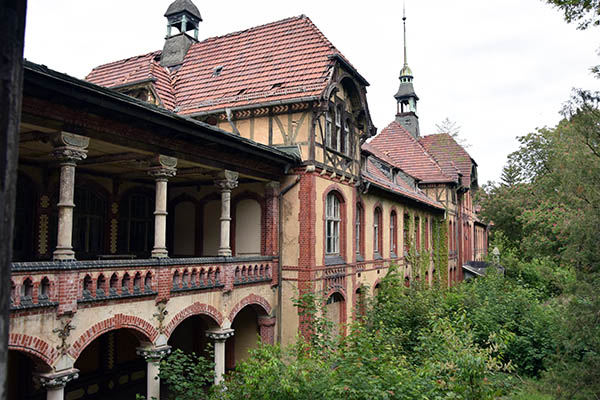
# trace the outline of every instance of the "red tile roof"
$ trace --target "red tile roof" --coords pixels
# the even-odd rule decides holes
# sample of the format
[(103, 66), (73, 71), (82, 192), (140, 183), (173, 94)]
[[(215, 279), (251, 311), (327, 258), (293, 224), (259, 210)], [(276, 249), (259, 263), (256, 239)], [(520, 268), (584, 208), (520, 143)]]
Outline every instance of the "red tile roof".
[(399, 195), (428, 205), (440, 209), (445, 209), (443, 205), (425, 195), (420, 189), (412, 187), (402, 179), (398, 179), (394, 181), (390, 180), (370, 159), (367, 162), (366, 170), (363, 170), (362, 175), (366, 181), (395, 193)]
[(437, 162), (415, 138), (398, 122), (394, 121), (385, 128), (371, 140), (365, 150), (373, 149), (387, 157), (393, 161), (393, 165), (425, 183), (455, 182), (457, 179), (450, 174), (445, 173)]
[[(298, 16), (218, 37), (214, 37), (191, 45), (181, 67), (168, 69), (160, 66), (160, 51), (107, 64), (94, 68), (86, 78), (89, 82), (108, 87), (112, 87), (151, 79), (164, 107), (183, 114), (212, 111), (229, 107), (249, 106), (279, 100), (295, 100), (320, 96), (330, 80), (336, 55), (344, 58), (306, 16)], [(222, 71), (216, 76), (215, 67), (222, 67)]]
[(435, 134), (422, 137), (419, 141), (434, 158), (437, 162), (448, 175), (456, 174), (457, 170), (463, 177), (461, 182), (463, 186), (470, 187), (472, 166), (474, 162), (470, 156), (461, 145), (456, 142), (453, 137), (445, 132), (440, 134)]

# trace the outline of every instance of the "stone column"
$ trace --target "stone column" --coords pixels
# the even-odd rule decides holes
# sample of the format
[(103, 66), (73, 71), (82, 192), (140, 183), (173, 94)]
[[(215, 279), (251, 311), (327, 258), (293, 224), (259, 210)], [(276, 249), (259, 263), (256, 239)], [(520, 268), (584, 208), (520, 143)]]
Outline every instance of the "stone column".
[(234, 335), (234, 329), (217, 329), (215, 330), (210, 330), (206, 332), (206, 336), (210, 339), (214, 340), (214, 352), (215, 372), (214, 383), (218, 384), (223, 381), (223, 376), (225, 372), (225, 341)]
[(38, 380), (47, 391), (47, 400), (64, 400), (64, 389), (67, 383), (72, 380), (78, 378), (78, 370), (74, 368), (58, 372), (50, 373), (43, 373), (35, 375), (34, 379)]
[(168, 252), (166, 246), (166, 227), (167, 205), (167, 182), (169, 178), (175, 176), (176, 172), (177, 158), (160, 155), (154, 159), (148, 173), (150, 176), (154, 177), (156, 182), (155, 217), (154, 246), (152, 253), (152, 258), (163, 258), (168, 257)]
[(170, 353), (172, 347), (164, 345), (159, 347), (151, 347), (137, 348), (136, 353), (147, 361), (147, 391), (146, 398), (147, 400), (160, 399), (160, 390), (159, 367), (160, 360)]
[(268, 316), (258, 317), (258, 322), (260, 333), (262, 343), (273, 345), (275, 336), (275, 328), (276, 318)]
[(87, 148), (89, 144), (89, 138), (82, 136), (65, 132), (60, 132), (54, 136), (54, 147), (53, 154), (60, 162), (60, 179), (58, 207), (58, 217), (57, 246), (53, 254), (53, 260), (73, 260), (75, 256), (72, 246), (73, 211), (74, 207), (75, 170), (76, 162), (86, 158), (87, 156)]
[(238, 173), (228, 170), (224, 170), (217, 175), (215, 182), (221, 189), (221, 216), (220, 220), (221, 224), (220, 229), (220, 246), (218, 251), (218, 255), (228, 257), (232, 255), (230, 244), (231, 200), (231, 191), (238, 186)]

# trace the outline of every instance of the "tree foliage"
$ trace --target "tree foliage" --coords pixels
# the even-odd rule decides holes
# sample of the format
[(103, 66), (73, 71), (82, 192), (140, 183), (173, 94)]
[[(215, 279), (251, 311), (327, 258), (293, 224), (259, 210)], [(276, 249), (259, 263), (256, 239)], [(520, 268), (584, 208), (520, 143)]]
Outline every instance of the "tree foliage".
[(591, 26), (600, 26), (600, 0), (545, 0), (550, 4), (562, 11), (564, 14), (565, 20), (569, 23), (578, 23), (578, 29), (586, 29)]

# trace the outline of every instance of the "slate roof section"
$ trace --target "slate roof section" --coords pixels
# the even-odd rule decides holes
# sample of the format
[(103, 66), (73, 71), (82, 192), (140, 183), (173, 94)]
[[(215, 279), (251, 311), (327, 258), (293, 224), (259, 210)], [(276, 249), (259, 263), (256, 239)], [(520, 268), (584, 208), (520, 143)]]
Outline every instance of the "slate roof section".
[(461, 145), (456, 142), (453, 137), (445, 132), (440, 134), (435, 134), (422, 137), (419, 141), (423, 146), (435, 159), (447, 175), (458, 172), (463, 176), (461, 182), (463, 186), (470, 187), (471, 183), (471, 176), (472, 166), (475, 162)]
[[(85, 79), (101, 86), (112, 87), (130, 84), (143, 79), (154, 79), (153, 84), (164, 107), (180, 114), (190, 115), (220, 110), (227, 108), (255, 106), (262, 103), (314, 99), (322, 95), (330, 80), (337, 59), (346, 60), (317, 28), (308, 17), (301, 15), (218, 37), (211, 38), (192, 44), (181, 66), (169, 69), (160, 66), (160, 51), (102, 65), (93, 69)], [(222, 67), (220, 73), (215, 72), (218, 67)]]
[(456, 182), (457, 178), (445, 173), (437, 162), (426, 150), (400, 123), (393, 121), (370, 141), (365, 149), (374, 148), (379, 152), (393, 161), (393, 165), (401, 169), (410, 175), (419, 179), (423, 183), (441, 183)]
[(426, 196), (420, 189), (411, 187), (411, 186), (401, 179), (392, 182), (370, 159), (367, 162), (366, 169), (361, 172), (364, 180), (370, 183), (393, 193), (430, 206), (440, 210), (445, 210), (445, 207), (440, 203)]

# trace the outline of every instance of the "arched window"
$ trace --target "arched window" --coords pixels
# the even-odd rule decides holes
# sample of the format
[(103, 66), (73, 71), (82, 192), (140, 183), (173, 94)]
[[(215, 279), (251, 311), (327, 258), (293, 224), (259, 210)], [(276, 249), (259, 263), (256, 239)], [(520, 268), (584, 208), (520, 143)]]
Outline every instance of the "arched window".
[(41, 302), (45, 302), (49, 300), (50, 290), (50, 282), (48, 278), (44, 277), (41, 282), (38, 297), (38, 301)]
[(392, 257), (396, 257), (397, 255), (397, 216), (395, 211), (392, 211), (390, 215), (390, 252)]
[(373, 231), (374, 236), (373, 239), (373, 246), (374, 252), (379, 256), (382, 250), (381, 247), (381, 209), (378, 207), (376, 207), (374, 212)]
[(331, 255), (340, 254), (340, 223), (341, 219), (340, 206), (340, 202), (337, 196), (333, 193), (328, 193), (326, 200), (326, 254)]
[(404, 251), (408, 253), (410, 249), (410, 240), (409, 236), (410, 222), (410, 217), (408, 213), (404, 213), (403, 226), (403, 233)]
[(126, 195), (121, 202), (120, 210), (119, 241), (120, 252), (135, 254), (142, 257), (149, 255), (153, 245), (154, 223), (154, 198), (151, 192), (137, 191)]
[(362, 252), (362, 246), (363, 236), (361, 230), (362, 230), (363, 210), (361, 204), (357, 203), (356, 207), (355, 230), (355, 238), (356, 254), (361, 256)]
[(104, 248), (104, 241), (105, 223), (107, 220), (106, 199), (98, 193), (86, 187), (75, 187), (74, 202), (76, 206), (74, 210), (73, 229), (73, 248), (79, 258), (90, 258), (103, 252)]

